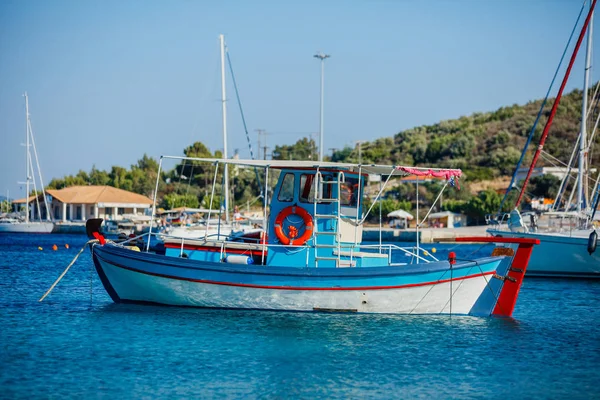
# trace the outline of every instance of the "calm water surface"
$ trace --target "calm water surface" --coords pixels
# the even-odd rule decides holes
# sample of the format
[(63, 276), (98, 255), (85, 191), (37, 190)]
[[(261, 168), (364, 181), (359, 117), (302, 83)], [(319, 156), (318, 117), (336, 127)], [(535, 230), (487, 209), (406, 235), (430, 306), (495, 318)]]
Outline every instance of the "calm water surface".
[[(292, 397), (375, 398), (600, 398), (600, 282), (565, 280), (526, 279), (513, 319), (457, 317), (420, 317), (211, 310), (112, 304), (92, 269), (89, 251), (84, 254), (44, 303), (36, 302), (84, 244), (85, 237), (62, 235), (14, 236), (0, 236), (0, 398), (192, 398), (288, 398)], [(470, 253), (480, 250), (478, 246), (460, 247)], [(60, 246), (58, 251), (51, 251), (52, 243)], [(437, 252), (443, 258), (448, 247)]]

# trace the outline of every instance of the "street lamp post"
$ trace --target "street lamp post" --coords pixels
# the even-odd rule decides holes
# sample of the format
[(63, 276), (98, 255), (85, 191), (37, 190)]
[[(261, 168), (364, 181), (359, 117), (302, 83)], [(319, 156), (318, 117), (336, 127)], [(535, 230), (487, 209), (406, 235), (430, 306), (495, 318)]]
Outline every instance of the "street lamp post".
[(323, 124), (324, 118), (323, 114), (324, 96), (324, 63), (325, 59), (330, 57), (330, 55), (324, 54), (321, 51), (313, 56), (321, 60), (321, 74), (320, 97), (320, 121), (319, 140), (320, 144), (319, 145), (319, 161), (323, 161)]
[(364, 140), (358, 140), (353, 143), (356, 143), (358, 146), (358, 163), (360, 164), (362, 163), (362, 159), (361, 144), (365, 142)]

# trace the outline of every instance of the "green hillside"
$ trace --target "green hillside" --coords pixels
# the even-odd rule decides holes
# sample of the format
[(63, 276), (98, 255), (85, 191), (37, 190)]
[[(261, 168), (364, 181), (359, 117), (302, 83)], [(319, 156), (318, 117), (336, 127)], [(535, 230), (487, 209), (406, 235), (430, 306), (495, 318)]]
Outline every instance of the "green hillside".
[[(461, 180), (462, 191), (448, 190), (444, 196), (443, 209), (467, 213), (471, 223), (482, 223), (485, 214), (497, 212), (501, 196), (490, 188), (489, 181), (498, 181), (495, 187), (506, 187), (507, 177), (512, 174), (543, 100), (536, 100), (523, 105), (513, 105), (491, 112), (474, 114), (402, 131), (394, 136), (361, 143), (360, 162), (386, 164), (460, 168), (466, 173)], [(208, 207), (210, 202), (210, 183), (213, 178), (212, 172), (194, 162), (185, 162), (177, 165), (173, 169), (162, 172), (158, 192), (161, 205), (168, 208), (184, 205), (194, 207), (201, 205)], [(157, 166), (157, 161), (145, 155), (129, 169), (113, 165), (110, 171), (100, 171), (93, 167), (89, 173), (82, 171), (75, 175), (51, 180), (49, 188), (59, 188), (75, 185), (110, 185), (153, 197)], [(563, 96), (545, 147), (546, 151), (566, 163), (570, 156), (578, 136), (581, 114), (582, 91), (575, 90)], [(230, 177), (233, 203), (238, 204), (252, 204), (260, 191), (254, 170), (242, 170)], [(398, 184), (388, 189), (382, 207), (387, 211), (402, 208), (410, 211), (417, 206), (414, 186), (407, 184)], [(298, 160), (315, 158), (317, 152), (316, 144), (312, 139), (301, 138), (294, 145), (276, 145), (271, 156), (275, 159)], [(532, 179), (527, 193), (532, 196), (555, 197), (559, 183), (553, 175)], [(432, 203), (441, 187), (441, 182), (427, 182), (420, 186), (420, 200), (422, 208)], [(546, 104), (545, 111), (537, 126), (535, 136), (523, 166), (528, 166), (548, 118), (554, 99)], [(184, 149), (183, 153), (190, 157), (221, 157), (220, 151), (213, 154), (203, 143), (197, 142)], [(359, 149), (347, 147), (333, 153), (330, 160), (344, 162), (359, 162)], [(590, 154), (593, 166), (599, 161), (600, 155), (591, 148)], [(591, 122), (597, 120), (598, 110), (594, 101), (595, 106), (590, 117)], [(550, 165), (548, 156), (542, 156), (538, 165)], [(515, 202), (507, 201), (505, 211)], [(216, 181), (221, 182), (221, 172)], [(223, 195), (217, 188), (217, 196)]]
[[(492, 112), (478, 113), (451, 120), (442, 121), (433, 125), (425, 125), (402, 131), (393, 136), (362, 143), (361, 148), (362, 162), (384, 163), (461, 168), (469, 181), (492, 179), (499, 176), (512, 174), (543, 100), (536, 100), (523, 105), (515, 105), (504, 107)], [(581, 113), (582, 91), (574, 90), (563, 97), (559, 106), (544, 149), (564, 162), (568, 161), (579, 131)], [(357, 162), (359, 158), (358, 149), (346, 148), (333, 153), (331, 161), (342, 161)], [(546, 104), (545, 111), (537, 126), (531, 149), (535, 149), (548, 118), (554, 99), (550, 99)], [(598, 161), (600, 155), (594, 154), (594, 161)], [(532, 154), (525, 160), (530, 162)], [(544, 165), (542, 158), (539, 165)]]

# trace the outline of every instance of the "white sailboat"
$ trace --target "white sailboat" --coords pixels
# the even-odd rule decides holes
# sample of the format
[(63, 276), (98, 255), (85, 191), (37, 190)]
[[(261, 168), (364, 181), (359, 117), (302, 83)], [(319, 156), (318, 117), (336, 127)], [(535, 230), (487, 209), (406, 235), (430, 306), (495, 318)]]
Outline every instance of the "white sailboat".
[[(499, 225), (495, 228), (487, 230), (492, 235), (498, 237), (540, 239), (540, 244), (532, 254), (527, 274), (528, 276), (549, 277), (594, 278), (600, 279), (600, 252), (595, 252), (597, 235), (591, 234), (596, 231), (591, 223), (593, 211), (590, 207), (587, 211), (583, 205), (585, 201), (584, 189), (587, 183), (587, 177), (585, 169), (586, 157), (588, 150), (586, 142), (587, 138), (588, 96), (592, 38), (593, 10), (594, 2), (591, 7), (588, 18), (589, 24), (586, 54), (582, 109), (581, 128), (579, 140), (579, 146), (576, 212), (548, 213), (548, 218), (557, 217), (562, 222), (544, 232), (539, 232), (532, 222), (530, 227), (524, 223), (519, 210), (515, 208), (508, 217), (505, 226)], [(568, 221), (574, 217), (575, 223)], [(535, 166), (535, 158), (531, 168)], [(542, 141), (538, 153), (543, 145)], [(523, 186), (522, 193), (526, 190)]]
[[(33, 148), (41, 190), (43, 198), (46, 221), (42, 221), (42, 211), (39, 196), (29, 197), (25, 198), (26, 210), (25, 215), (23, 219), (9, 218), (0, 220), (0, 233), (51, 233), (54, 228), (54, 224), (50, 218), (50, 210), (48, 205), (35, 144), (31, 126), (27, 93), (25, 93), (26, 117), (26, 178), (25, 182), (27, 196), (29, 196), (30, 190), (30, 185), (33, 184), (34, 191), (37, 193), (37, 184), (34, 176), (35, 172), (33, 166), (31, 154), (31, 148)], [(33, 202), (36, 207), (39, 220), (34, 222), (29, 214), (34, 210), (29, 205)]]

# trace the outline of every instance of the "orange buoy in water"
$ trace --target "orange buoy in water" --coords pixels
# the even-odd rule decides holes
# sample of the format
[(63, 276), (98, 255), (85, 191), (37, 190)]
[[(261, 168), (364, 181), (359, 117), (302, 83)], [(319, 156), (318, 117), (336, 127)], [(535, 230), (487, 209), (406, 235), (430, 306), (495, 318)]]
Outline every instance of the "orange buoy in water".
[(68, 249), (69, 249), (69, 244), (65, 244), (65, 248)]
[(52, 248), (55, 252), (58, 248), (56, 244), (55, 243), (52, 247)]

